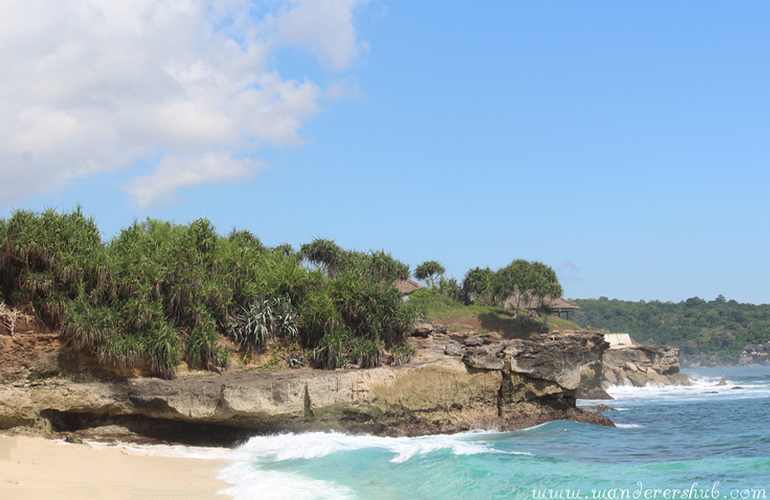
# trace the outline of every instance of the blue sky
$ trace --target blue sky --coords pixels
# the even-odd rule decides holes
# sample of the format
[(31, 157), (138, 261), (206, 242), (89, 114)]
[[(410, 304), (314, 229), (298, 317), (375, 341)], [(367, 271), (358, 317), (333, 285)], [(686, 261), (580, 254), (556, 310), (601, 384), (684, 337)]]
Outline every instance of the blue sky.
[(44, 1), (8, 1), (0, 26), (0, 146), (0, 203), (4, 217), (17, 208), (69, 210), (80, 202), (108, 239), (136, 218), (154, 217), (183, 223), (205, 216), (224, 234), (234, 227), (251, 230), (267, 244), (302, 244), (320, 236), (357, 250), (384, 249), (413, 267), (428, 259), (440, 260), (458, 280), (473, 266), (500, 268), (516, 258), (544, 261), (558, 271), (566, 297), (679, 300), (697, 295), (710, 301), (719, 294), (743, 302), (770, 303), (768, 188), (770, 184), (770, 3), (755, 1), (544, 2), (339, 0), (282, 2), (133, 1), (105, 5), (79, 0), (50, 9)]

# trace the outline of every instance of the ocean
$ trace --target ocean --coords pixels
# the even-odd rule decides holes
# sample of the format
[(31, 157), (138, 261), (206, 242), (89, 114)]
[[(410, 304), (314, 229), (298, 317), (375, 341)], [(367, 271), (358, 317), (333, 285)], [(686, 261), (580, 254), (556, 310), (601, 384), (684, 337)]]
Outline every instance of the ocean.
[(231, 485), (222, 492), (237, 500), (256, 499), (548, 499), (552, 498), (653, 499), (765, 499), (770, 496), (770, 367), (735, 367), (685, 371), (697, 380), (692, 387), (610, 388), (614, 401), (579, 401), (579, 407), (604, 403), (618, 411), (604, 413), (618, 425), (614, 428), (558, 421), (519, 431), (502, 433), (483, 431), (412, 438), (394, 438), (326, 433), (290, 434), (256, 437), (226, 454), (231, 463), (218, 476)]

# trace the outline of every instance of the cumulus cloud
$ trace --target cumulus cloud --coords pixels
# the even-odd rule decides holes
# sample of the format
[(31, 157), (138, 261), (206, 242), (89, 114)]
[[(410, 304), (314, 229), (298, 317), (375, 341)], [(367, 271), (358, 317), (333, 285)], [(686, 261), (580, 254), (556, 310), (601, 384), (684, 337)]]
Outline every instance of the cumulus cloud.
[(167, 202), (179, 188), (214, 182), (229, 182), (247, 180), (261, 165), (260, 161), (241, 159), (256, 146), (302, 145), (300, 130), (305, 120), (320, 110), (320, 98), (330, 94), (311, 81), (285, 80), (270, 64), (271, 51), (284, 44), (307, 46), (329, 70), (345, 69), (361, 51), (353, 23), (353, 10), (362, 0), (316, 0), (256, 2), (245, 0), (70, 0), (62, 3), (43, 0), (5, 0), (0, 18), (0, 178), (0, 203), (9, 204), (22, 198), (65, 187), (75, 179), (92, 174), (127, 169), (148, 158), (157, 158), (154, 173), (132, 180), (125, 189), (137, 207)]
[(284, 15), (279, 17), (276, 23), (279, 29), (280, 36), (294, 44), (309, 45), (312, 51), (324, 64), (333, 69), (343, 69), (366, 45), (356, 43), (356, 34), (353, 24), (353, 19), (352, 9), (358, 4), (360, 0), (295, 0), (293, 9)]
[(235, 182), (249, 179), (265, 163), (246, 159), (237, 159), (224, 152), (216, 152), (193, 158), (180, 158), (172, 156), (168, 156), (162, 159), (153, 173), (147, 176), (136, 177), (125, 189), (132, 197), (138, 207), (146, 207), (162, 203), (171, 203), (175, 202), (173, 195), (181, 188), (194, 186), (206, 183)]

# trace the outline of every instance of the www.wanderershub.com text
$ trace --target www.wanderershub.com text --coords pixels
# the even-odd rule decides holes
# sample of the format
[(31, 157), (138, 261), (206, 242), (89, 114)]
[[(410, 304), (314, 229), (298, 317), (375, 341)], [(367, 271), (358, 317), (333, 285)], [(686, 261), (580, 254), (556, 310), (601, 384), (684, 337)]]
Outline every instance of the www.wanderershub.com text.
[(637, 482), (635, 486), (631, 488), (577, 489), (532, 489), (532, 499), (541, 500), (676, 500), (764, 500), (769, 497), (765, 488), (720, 488), (720, 483), (716, 482), (708, 486), (702, 486), (695, 482), (687, 488), (657, 488), (645, 487), (641, 482)]

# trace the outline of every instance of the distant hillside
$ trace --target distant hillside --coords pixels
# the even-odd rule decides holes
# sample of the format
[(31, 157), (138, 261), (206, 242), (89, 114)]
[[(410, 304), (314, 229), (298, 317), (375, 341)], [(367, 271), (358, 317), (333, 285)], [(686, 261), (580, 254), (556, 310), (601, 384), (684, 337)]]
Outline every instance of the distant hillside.
[(613, 332), (627, 333), (640, 342), (672, 345), (680, 349), (680, 357), (684, 363), (705, 362), (736, 362), (745, 346), (752, 343), (762, 343), (770, 340), (770, 305), (741, 304), (733, 300), (727, 300), (720, 295), (716, 300), (708, 301), (695, 297), (679, 302), (642, 301), (636, 302), (606, 299), (574, 299), (581, 309), (572, 314), (572, 320), (584, 327), (590, 326)]

